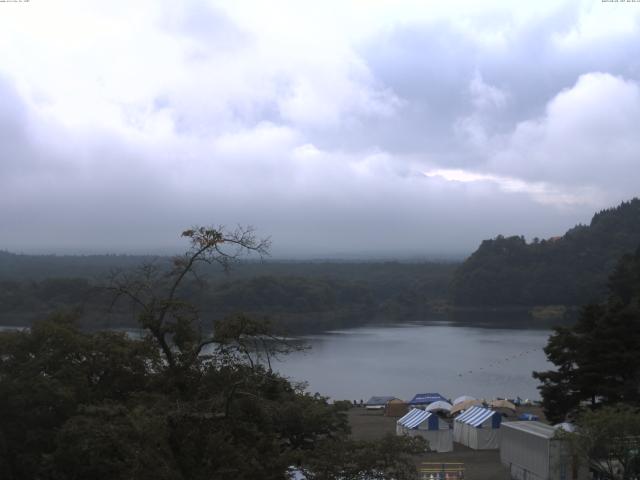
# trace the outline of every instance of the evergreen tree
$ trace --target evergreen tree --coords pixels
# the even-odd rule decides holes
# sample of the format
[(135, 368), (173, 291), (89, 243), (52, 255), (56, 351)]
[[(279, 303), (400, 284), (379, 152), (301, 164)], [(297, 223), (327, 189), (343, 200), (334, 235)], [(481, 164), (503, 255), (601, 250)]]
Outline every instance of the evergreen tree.
[(634, 250), (640, 242), (640, 199), (635, 198), (616, 207), (596, 213), (588, 226), (578, 225), (560, 236), (527, 244), (522, 236), (505, 237), (501, 235), (492, 240), (484, 240), (479, 247), (457, 270), (451, 285), (451, 296), (457, 305), (493, 306), (516, 305), (522, 306), (545, 305), (579, 305), (596, 301), (606, 294), (607, 279), (615, 267), (617, 260), (624, 254)]
[(569, 413), (578, 409), (582, 402), (588, 402), (593, 406), (600, 404), (614, 404), (620, 402), (636, 405), (640, 404), (640, 320), (640, 247), (634, 255), (623, 255), (609, 281), (609, 295), (607, 301), (601, 304), (592, 304), (584, 307), (576, 324), (571, 327), (556, 328), (545, 349), (548, 360), (558, 367), (556, 371), (534, 372), (534, 377), (543, 382), (539, 388), (543, 398), (543, 404), (548, 418), (553, 421), (560, 421)]

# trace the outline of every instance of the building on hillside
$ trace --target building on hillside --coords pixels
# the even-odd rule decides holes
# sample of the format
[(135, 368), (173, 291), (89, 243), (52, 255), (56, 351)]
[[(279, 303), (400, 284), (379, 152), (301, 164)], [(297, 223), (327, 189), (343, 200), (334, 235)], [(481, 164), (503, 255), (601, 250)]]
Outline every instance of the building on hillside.
[(450, 425), (444, 420), (440, 418), (436, 414), (419, 409), (413, 409), (397, 421), (396, 426), (396, 435), (419, 436), (427, 440), (429, 446), (429, 450), (440, 452), (449, 452), (453, 451), (453, 439)]
[(509, 470), (511, 478), (515, 480), (583, 480), (589, 478), (588, 470), (583, 462), (578, 462), (575, 457), (571, 455), (568, 442), (555, 435), (558, 429), (537, 421), (517, 421), (515, 422), (504, 422), (501, 429), (500, 452), (501, 461)]
[(409, 405), (413, 407), (421, 407), (419, 406), (425, 407), (434, 402), (439, 401), (448, 401), (443, 396), (438, 393), (418, 393), (409, 401)]
[(502, 416), (498, 412), (477, 406), (472, 406), (463, 413), (454, 419), (453, 441), (477, 450), (498, 449), (500, 444), (500, 428)]

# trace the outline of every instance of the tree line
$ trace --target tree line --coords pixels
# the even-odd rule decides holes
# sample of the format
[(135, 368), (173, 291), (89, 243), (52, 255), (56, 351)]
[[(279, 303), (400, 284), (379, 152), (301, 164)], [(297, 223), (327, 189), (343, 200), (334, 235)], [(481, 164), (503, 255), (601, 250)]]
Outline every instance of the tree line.
[[(180, 285), (180, 294), (210, 318), (219, 319), (236, 312), (245, 312), (260, 316), (268, 316), (291, 333), (302, 333), (354, 326), (378, 320), (399, 321), (420, 318), (446, 300), (450, 281), (455, 265), (450, 263), (411, 263), (389, 262), (362, 263), (328, 262), (239, 262), (227, 274), (205, 264), (201, 270), (206, 280), (191, 278)], [(126, 271), (144, 264), (163, 268), (168, 262), (168, 258), (135, 257), (137, 262), (123, 263), (114, 256), (114, 264), (101, 263), (97, 272), (94, 260), (82, 257), (62, 257), (58, 266), (50, 268), (51, 257), (42, 257), (43, 264), (36, 269), (38, 257), (14, 258), (19, 256), (4, 254), (12, 259), (12, 267), (5, 270), (0, 266), (0, 323), (7, 325), (29, 325), (34, 319), (62, 309), (71, 310), (81, 309), (83, 326), (91, 328), (120, 327), (135, 327), (135, 322), (126, 304), (109, 307), (108, 293), (100, 288), (114, 271)], [(33, 277), (24, 278), (25, 271), (13, 278), (20, 262), (26, 262)]]
[(484, 240), (479, 247), (456, 271), (451, 286), (451, 298), (456, 305), (493, 306), (518, 305), (523, 306), (546, 305), (569, 305), (576, 306), (595, 301), (606, 294), (607, 278), (622, 255), (635, 250), (640, 241), (640, 199), (635, 198), (614, 208), (603, 210), (594, 215), (589, 225), (578, 225), (561, 236), (541, 240), (536, 238), (528, 242), (521, 236), (505, 237), (501, 235), (491, 240)]

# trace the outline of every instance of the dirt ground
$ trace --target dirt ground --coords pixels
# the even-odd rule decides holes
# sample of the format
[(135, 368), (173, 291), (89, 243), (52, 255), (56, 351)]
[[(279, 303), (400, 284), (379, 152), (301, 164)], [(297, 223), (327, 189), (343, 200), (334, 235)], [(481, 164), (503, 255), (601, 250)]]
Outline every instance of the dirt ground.
[[(498, 450), (474, 450), (454, 442), (454, 451), (445, 453), (429, 452), (415, 458), (418, 465), (423, 462), (434, 463), (463, 463), (465, 467), (465, 480), (509, 480), (507, 469), (501, 465)], [(385, 417), (381, 411), (374, 411), (361, 408), (352, 408), (349, 412), (349, 420), (352, 430), (352, 437), (356, 439), (369, 440), (380, 438), (388, 433), (395, 434), (395, 429), (397, 418)], [(518, 413), (526, 411), (538, 415), (542, 414), (539, 409), (524, 406)], [(511, 418), (505, 418), (507, 422)]]

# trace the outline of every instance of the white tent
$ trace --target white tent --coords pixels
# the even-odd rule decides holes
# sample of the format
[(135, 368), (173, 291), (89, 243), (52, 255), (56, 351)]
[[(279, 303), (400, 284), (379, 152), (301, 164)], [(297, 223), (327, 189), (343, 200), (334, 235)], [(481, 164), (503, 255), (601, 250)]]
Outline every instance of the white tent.
[(556, 435), (558, 429), (537, 421), (503, 422), (501, 431), (500, 454), (501, 462), (510, 470), (510, 478), (517, 480), (540, 480), (585, 479), (589, 475), (582, 462), (574, 462), (568, 443)]
[(560, 429), (565, 431), (566, 432), (575, 432), (576, 428), (574, 424), (566, 422), (565, 422), (557, 424), (552, 427), (557, 430)]
[(396, 432), (399, 435), (420, 436), (429, 442), (429, 450), (440, 452), (448, 452), (453, 451), (453, 441), (452, 432), (449, 424), (445, 421), (441, 419), (435, 414), (418, 409), (413, 409), (397, 421)]
[(427, 411), (432, 412), (441, 411), (449, 413), (451, 410), (453, 406), (449, 403), (445, 401), (437, 401), (428, 405), (425, 409)]
[(479, 450), (499, 448), (501, 416), (498, 412), (477, 406), (473, 406), (457, 417), (454, 421), (453, 437), (455, 441), (471, 448)]

